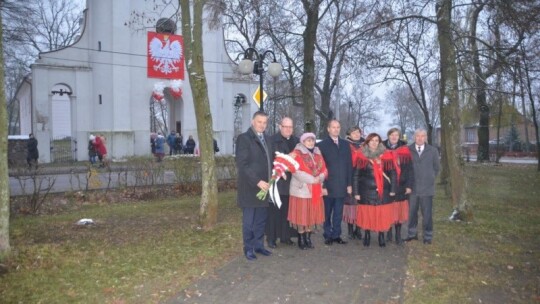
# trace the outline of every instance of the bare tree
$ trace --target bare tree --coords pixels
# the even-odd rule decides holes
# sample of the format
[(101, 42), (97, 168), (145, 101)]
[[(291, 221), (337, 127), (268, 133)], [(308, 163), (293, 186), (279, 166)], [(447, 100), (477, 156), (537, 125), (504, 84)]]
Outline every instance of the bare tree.
[(392, 123), (398, 126), (403, 134), (408, 134), (421, 127), (426, 128), (424, 117), (416, 101), (409, 88), (403, 85), (400, 86), (397, 86), (391, 91), (386, 94), (385, 98), (387, 102), (386, 106), (392, 118)]
[(203, 0), (196, 0), (192, 2), (188, 0), (179, 0), (181, 10), (182, 22), (182, 33), (184, 37), (185, 47), (185, 59), (192, 91), (194, 104), (201, 151), (202, 189), (202, 193), (200, 202), (199, 217), (201, 224), (204, 229), (211, 229), (217, 223), (218, 203), (218, 194), (214, 152), (213, 147), (213, 123), (208, 95), (208, 88), (204, 68), (203, 45), (202, 34), (203, 36), (203, 15), (208, 2)]
[(458, 74), (456, 60), (456, 53), (453, 41), (451, 16), (453, 0), (438, 0), (436, 4), (437, 23), (440, 58), (440, 73), (441, 125), (444, 130), (443, 135), (443, 147), (448, 167), (448, 175), (450, 183), (450, 191), (455, 212), (452, 218), (454, 219), (461, 218), (467, 220), (472, 219), (472, 213), (467, 198), (465, 177), (461, 152), (460, 132), (461, 126), (459, 104)]
[(7, 117), (6, 98), (4, 86), (4, 74), (3, 37), (2, 15), (0, 11), (0, 261), (2, 261), (10, 252), (9, 226), (10, 210), (10, 199), (9, 176), (7, 156), (8, 145), (7, 142)]

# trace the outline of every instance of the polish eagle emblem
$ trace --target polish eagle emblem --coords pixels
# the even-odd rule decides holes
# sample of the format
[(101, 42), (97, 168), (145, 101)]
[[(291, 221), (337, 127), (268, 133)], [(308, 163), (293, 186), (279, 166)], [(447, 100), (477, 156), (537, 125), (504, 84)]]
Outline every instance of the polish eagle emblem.
[(179, 41), (177, 40), (171, 42), (168, 36), (164, 36), (164, 44), (159, 38), (155, 37), (150, 41), (149, 46), (150, 59), (154, 62), (153, 69), (162, 73), (166, 75), (174, 72), (178, 72), (179, 67), (177, 66), (181, 59), (183, 50), (181, 45)]

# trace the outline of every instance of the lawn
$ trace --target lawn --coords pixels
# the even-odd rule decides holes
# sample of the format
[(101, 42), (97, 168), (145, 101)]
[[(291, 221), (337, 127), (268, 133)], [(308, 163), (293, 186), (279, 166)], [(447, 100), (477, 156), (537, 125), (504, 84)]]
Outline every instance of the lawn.
[[(0, 298), (2, 303), (157, 303), (171, 298), (203, 274), (209, 274), (235, 256), (240, 256), (241, 244), (240, 212), (235, 203), (235, 191), (220, 193), (219, 225), (211, 232), (201, 231), (197, 225), (198, 199), (188, 196), (172, 199), (117, 203), (108, 203), (98, 197), (84, 203), (73, 203), (72, 208), (62, 208), (54, 214), (35, 216), (12, 214), (11, 225), (11, 243), (14, 255), (6, 262), (8, 272), (0, 275)], [(407, 275), (404, 288), (406, 303), (540, 303), (540, 198), (540, 176), (533, 166), (497, 166), (472, 164), (467, 167), (469, 197), (474, 213), (474, 222), (451, 222), (447, 219), (453, 208), (439, 187), (435, 200), (434, 226), (435, 232), (433, 245), (427, 246), (418, 241), (407, 244)], [(88, 226), (74, 225), (80, 218), (92, 218), (97, 224)]]
[[(188, 197), (161, 201), (108, 204), (90, 202), (74, 210), (56, 215), (32, 216), (13, 216), (11, 223), (11, 242), (14, 253), (7, 263), (9, 273), (0, 276), (0, 297), (3, 303), (150, 303), (170, 298), (194, 279), (220, 266), (241, 250), (240, 223), (239, 210), (235, 204), (235, 192), (220, 193), (220, 213), (218, 226), (212, 232), (203, 232), (197, 225), (198, 200)], [(74, 225), (80, 218), (92, 218), (97, 224), (86, 226)]]
[(450, 222), (448, 218), (452, 210), (450, 202), (439, 189), (434, 202), (434, 242), (432, 246), (425, 246), (418, 241), (408, 245), (408, 271), (405, 285), (406, 303), (540, 303), (540, 174), (535, 171), (535, 166), (499, 166), (474, 164), (467, 167), (469, 201), (473, 207), (474, 219), (471, 223), (457, 222)]

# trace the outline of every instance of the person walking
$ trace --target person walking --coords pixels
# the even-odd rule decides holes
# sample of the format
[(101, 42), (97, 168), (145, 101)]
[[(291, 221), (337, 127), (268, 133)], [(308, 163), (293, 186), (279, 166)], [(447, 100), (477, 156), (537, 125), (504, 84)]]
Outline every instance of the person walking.
[[(277, 187), (282, 204), (279, 209), (275, 204), (270, 204), (268, 211), (268, 217), (265, 231), (268, 247), (273, 248), (277, 248), (277, 239), (279, 239), (282, 244), (292, 245), (293, 243), (291, 237), (297, 234), (295, 230), (290, 225), (288, 220), (289, 206), (289, 192), (291, 180), (291, 173), (287, 172), (287, 179), (279, 179), (277, 182)], [(291, 153), (295, 148), (299, 141), (297, 137), (293, 135), (294, 128), (292, 119), (288, 117), (284, 117), (279, 126), (279, 132), (272, 136), (271, 139), (275, 152), (279, 152), (285, 154)], [(275, 153), (272, 157), (275, 158)]]
[(175, 137), (174, 146), (174, 154), (182, 154), (183, 150), (183, 138), (179, 132), (177, 132)]
[(267, 216), (267, 212), (269, 205), (269, 198), (268, 194), (262, 201), (256, 196), (261, 191), (268, 191), (269, 187), (269, 181), (271, 177), (273, 148), (272, 142), (268, 136), (264, 134), (267, 126), (268, 118), (267, 114), (261, 111), (254, 113), (251, 123), (251, 127), (245, 132), (239, 135), (236, 142), (235, 159), (237, 170), (237, 204), (242, 210), (242, 219), (243, 251), (247, 260), (252, 261), (257, 259), (256, 253), (266, 256), (270, 256), (273, 253), (264, 247), (264, 235)]
[(341, 238), (341, 225), (343, 214), (343, 208), (345, 197), (352, 193), (352, 167), (351, 152), (349, 143), (339, 137), (340, 131), (340, 124), (338, 120), (333, 119), (328, 122), (327, 129), (329, 136), (318, 144), (328, 170), (328, 177), (324, 183), (323, 189), (325, 212), (324, 232), (323, 235), (326, 245), (332, 245), (334, 242), (340, 244), (346, 244), (347, 242)]
[[(409, 196), (412, 191), (413, 177), (412, 156), (406, 141), (400, 140), (401, 134), (400, 130), (396, 128), (391, 128), (387, 133), (387, 139), (383, 143), (387, 150), (393, 154), (393, 166), (396, 171), (397, 181), (396, 195), (395, 195), (393, 204), (394, 210), (395, 243), (401, 245), (403, 242), (401, 231), (402, 224), (408, 221), (409, 215)], [(387, 241), (392, 241), (392, 228), (390, 228), (387, 234)]]
[(300, 249), (314, 248), (311, 238), (311, 233), (316, 226), (324, 223), (324, 206), (322, 196), (322, 185), (328, 174), (324, 160), (318, 147), (315, 147), (316, 137), (314, 133), (304, 133), (300, 138), (300, 142), (291, 154), (299, 164), (299, 168), (292, 176), (290, 184), (290, 201), (288, 213), (288, 218), (292, 226), (298, 230), (298, 245)]
[(166, 140), (169, 147), (169, 156), (172, 156), (174, 153), (175, 147), (175, 143), (176, 133), (175, 131), (171, 131), (169, 135), (168, 135)]
[(185, 144), (185, 146), (184, 150), (185, 154), (194, 154), (194, 150), (196, 146), (196, 143), (193, 138), (192, 135), (189, 135), (189, 137)]
[[(357, 204), (354, 198), (350, 194), (344, 202), (343, 215), (343, 222), (347, 223), (348, 231), (348, 235), (349, 239), (361, 239), (362, 237), (360, 228), (356, 225), (357, 211)], [(356, 161), (360, 152), (361, 146), (365, 140), (362, 136), (362, 130), (357, 126), (353, 126), (347, 131), (347, 135), (346, 140), (349, 142), (351, 151), (351, 157), (353, 169), (353, 174), (356, 166)]]
[(27, 159), (28, 168), (31, 169), (33, 164), (37, 170), (38, 166), (38, 159), (39, 157), (38, 142), (33, 133), (29, 133), (29, 138), (27, 144), (27, 156), (26, 161)]
[(155, 140), (155, 154), (157, 162), (161, 162), (163, 160), (165, 153), (165, 138), (160, 131), (158, 134)]
[(416, 129), (414, 136), (415, 142), (408, 146), (412, 155), (413, 172), (414, 180), (412, 191), (410, 198), (408, 231), (408, 235), (405, 241), (418, 240), (417, 228), (418, 220), (418, 211), (420, 208), (423, 218), (422, 226), (423, 230), (423, 244), (432, 244), (433, 234), (432, 207), (433, 203), (433, 197), (435, 193), (435, 180), (440, 170), (439, 154), (437, 149), (427, 143), (427, 132), (423, 129)]
[(106, 166), (108, 166), (107, 155), (107, 151), (105, 141), (105, 137), (103, 134), (99, 134), (99, 135), (95, 137), (94, 143), (97, 155), (100, 162), (100, 168), (102, 168)]
[(383, 146), (381, 137), (376, 133), (371, 133), (366, 138), (358, 158), (353, 180), (353, 191), (355, 199), (359, 201), (357, 213), (357, 225), (365, 230), (363, 241), (363, 246), (370, 247), (371, 231), (378, 232), (378, 240), (380, 248), (386, 246), (384, 233), (388, 231), (393, 222), (393, 204), (396, 188), (396, 177), (391, 153), (385, 153), (385, 147)]
[(89, 160), (92, 166), (93, 166), (96, 164), (96, 160), (97, 154), (95, 144), (95, 136), (92, 134), (90, 134), (88, 144), (87, 150), (88, 149)]

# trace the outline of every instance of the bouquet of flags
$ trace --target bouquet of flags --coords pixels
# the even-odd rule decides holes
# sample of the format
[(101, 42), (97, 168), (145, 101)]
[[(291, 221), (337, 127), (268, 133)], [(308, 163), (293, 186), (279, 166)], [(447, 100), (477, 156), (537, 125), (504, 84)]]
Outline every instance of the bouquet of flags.
[(287, 179), (286, 173), (289, 172), (294, 173), (299, 167), (299, 163), (290, 155), (278, 152), (276, 152), (276, 156), (273, 164), (272, 175), (268, 185), (270, 185), (269, 190), (260, 190), (257, 195), (257, 199), (264, 200), (270, 191), (270, 198), (279, 209), (282, 204), (276, 183), (280, 178)]

